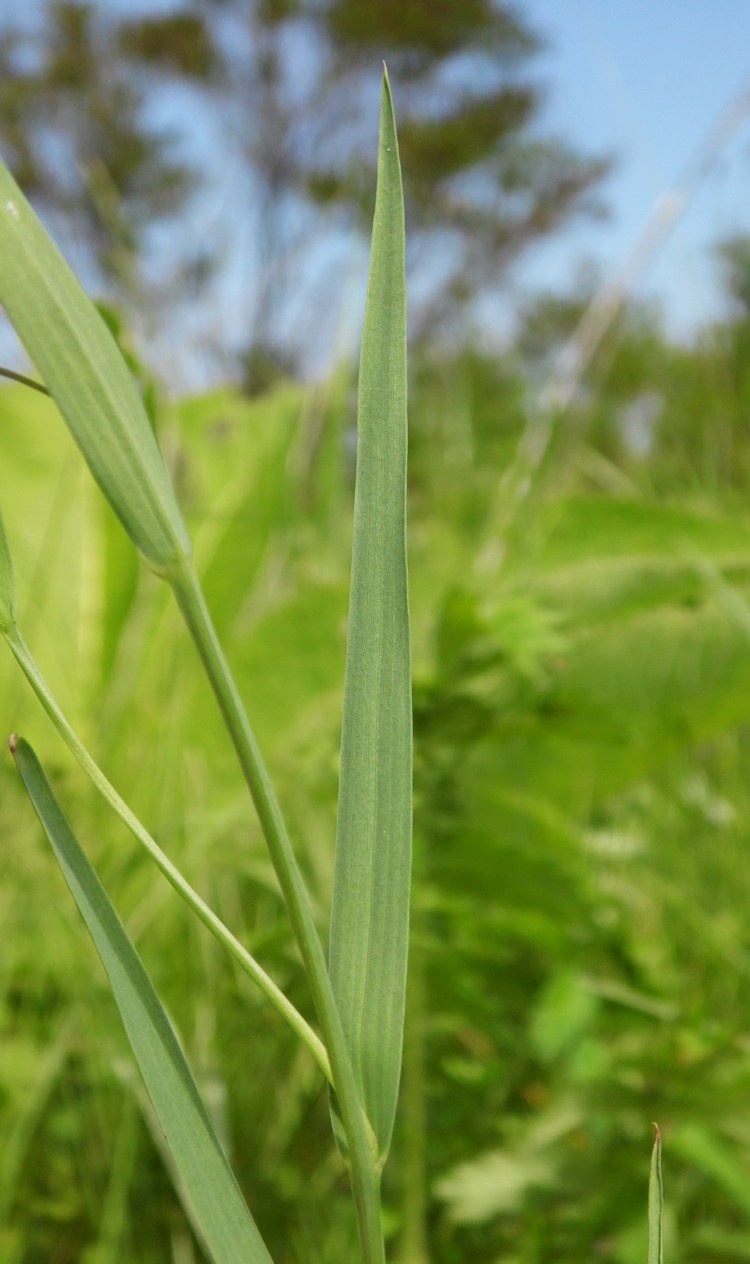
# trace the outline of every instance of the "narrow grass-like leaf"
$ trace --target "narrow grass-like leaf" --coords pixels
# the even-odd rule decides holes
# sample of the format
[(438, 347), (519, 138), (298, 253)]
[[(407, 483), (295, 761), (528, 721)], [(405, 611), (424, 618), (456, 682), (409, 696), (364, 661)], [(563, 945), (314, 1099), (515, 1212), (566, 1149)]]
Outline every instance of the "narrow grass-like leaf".
[(102, 886), (77, 841), (30, 746), (22, 740), (11, 741), (20, 775), (49, 839), (72, 894), (104, 964), (125, 1029), (193, 1211), (194, 1219), (216, 1264), (272, 1264), (269, 1255), (215, 1135), (177, 1039), (143, 965)]
[(136, 545), (159, 571), (169, 571), (179, 558), (189, 554), (190, 546), (164, 462), (133, 379), (107, 327), (4, 165), (0, 162), (0, 300), (30, 358), (34, 361), (102, 490), (109, 499)]
[(411, 850), (411, 675), (405, 525), (407, 437), (406, 396), (406, 325), (403, 197), (392, 99), (386, 76), (382, 92), (377, 190), (370, 269), (360, 363), (354, 532), (335, 873), (330, 942), (331, 977), (365, 1109), (376, 1136), (382, 1163), (390, 1145), (400, 1077), (407, 956)]
[(663, 1192), (661, 1154), (661, 1135), (659, 1127), (655, 1124), (655, 1139), (651, 1158), (648, 1203), (648, 1264), (663, 1264)]

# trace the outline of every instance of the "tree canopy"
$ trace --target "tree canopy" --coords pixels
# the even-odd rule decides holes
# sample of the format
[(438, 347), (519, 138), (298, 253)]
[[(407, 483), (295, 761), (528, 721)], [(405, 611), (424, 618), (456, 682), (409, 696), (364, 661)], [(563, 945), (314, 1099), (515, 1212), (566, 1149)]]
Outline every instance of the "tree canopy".
[[(242, 352), (254, 375), (297, 363), (302, 342), (322, 331), (329, 339), (340, 317), (340, 282), (373, 205), (376, 109), (372, 109), (380, 60), (387, 60), (397, 98), (407, 206), (414, 329), (419, 333), (440, 329), (466, 334), (467, 319), (527, 247), (558, 229), (573, 213), (590, 210), (607, 162), (581, 156), (538, 125), (545, 92), (530, 73), (543, 42), (513, 5), (487, 0), (437, 7), (424, 0), (184, 0), (164, 14), (63, 0), (42, 0), (32, 14), (6, 13), (0, 29), (0, 139), (16, 176), (100, 285), (150, 314), (200, 299), (199, 325), (222, 354)], [(209, 283), (212, 269), (218, 278), (232, 271), (253, 295), (243, 302), (241, 330), (217, 318)]]

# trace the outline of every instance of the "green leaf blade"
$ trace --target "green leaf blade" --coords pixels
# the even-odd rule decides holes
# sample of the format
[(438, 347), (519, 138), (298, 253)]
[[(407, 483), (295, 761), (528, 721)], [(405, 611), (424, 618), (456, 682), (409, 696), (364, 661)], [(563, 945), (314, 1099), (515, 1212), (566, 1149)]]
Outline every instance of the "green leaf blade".
[(20, 740), (13, 745), (18, 770), (106, 970), (121, 1017), (147, 1089), (172, 1154), (197, 1227), (217, 1264), (272, 1264), (269, 1255), (215, 1135), (176, 1036), (137, 953), (95, 873), (77, 841), (29, 744)]
[(386, 76), (382, 93), (377, 191), (360, 367), (353, 555), (342, 740), (337, 841), (330, 942), (330, 973), (365, 1110), (378, 1142), (380, 1160), (388, 1153), (400, 1079), (407, 958), (411, 853), (412, 738), (410, 644), (406, 547), (406, 319), (403, 198), (393, 106)]
[(43, 227), (7, 169), (0, 162), (0, 300), (30, 358), (36, 364), (92, 472), (135, 544), (158, 570), (167, 571), (191, 550), (166, 467), (134, 382), (106, 324)]
[(650, 1168), (648, 1207), (648, 1264), (663, 1264), (663, 1192), (661, 1150), (661, 1135), (659, 1127), (655, 1124), (655, 1137)]

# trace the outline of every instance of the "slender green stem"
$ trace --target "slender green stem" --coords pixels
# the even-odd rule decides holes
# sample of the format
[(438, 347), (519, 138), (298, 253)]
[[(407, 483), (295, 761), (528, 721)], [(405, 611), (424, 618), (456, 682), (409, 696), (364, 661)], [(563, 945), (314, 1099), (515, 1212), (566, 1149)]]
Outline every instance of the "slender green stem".
[(323, 949), (313, 918), (310, 903), (275, 792), (228, 665), (220, 645), (195, 572), (187, 563), (181, 572), (170, 576), (177, 600), (204, 665), (234, 745), (261, 824), (299, 946), (331, 1064), (336, 1097), (348, 1143), (351, 1181), (357, 1213), (364, 1264), (385, 1264), (380, 1209), (379, 1175), (376, 1170), (377, 1143), (364, 1113), (331, 984)]
[(201, 921), (211, 932), (245, 973), (252, 979), (309, 1049), (328, 1081), (332, 1084), (332, 1073), (325, 1046), (303, 1017), (248, 951), (234, 936), (215, 913), (194, 890), (122, 799), (90, 755), (70, 725), (41, 673), (23, 638), (16, 628), (5, 635), (10, 648), (47, 713), (66, 744), (102, 795), (117, 813), (163, 874)]
[(24, 385), (40, 393), (50, 396), (50, 391), (41, 383), (21, 373), (2, 367), (0, 367), (0, 376), (4, 377), (13, 381)]

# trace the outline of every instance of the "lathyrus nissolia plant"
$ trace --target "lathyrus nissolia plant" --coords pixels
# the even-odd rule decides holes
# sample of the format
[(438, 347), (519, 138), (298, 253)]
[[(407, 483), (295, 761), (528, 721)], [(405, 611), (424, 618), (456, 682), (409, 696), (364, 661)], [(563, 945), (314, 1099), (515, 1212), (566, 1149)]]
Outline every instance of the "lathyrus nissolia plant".
[[(329, 1082), (335, 1136), (349, 1168), (363, 1261), (373, 1264), (384, 1261), (379, 1185), (392, 1134), (400, 1074), (407, 956), (411, 842), (411, 680), (406, 548), (406, 339), (403, 202), (395, 122), (388, 80), (384, 75), (371, 261), (361, 349), (353, 548), (335, 870), (328, 961), (324, 953), (293, 847), (254, 733), (217, 638), (192, 561), (191, 546), (166, 467), (134, 382), (105, 324), (5, 168), (0, 165), (0, 300), (99, 485), (147, 563), (170, 584), (208, 676), (255, 805), (302, 957), (320, 1029), (319, 1036), (189, 884), (114, 790), (67, 722), (41, 674), (16, 622), (12, 565), (6, 537), (0, 521), (0, 631), (64, 740), (107, 799), (187, 903), (260, 987), (305, 1043)], [(171, 1152), (193, 1226), (216, 1264), (268, 1264), (270, 1257), (219, 1144), (183, 1054), (143, 965), (61, 808), (30, 745), (14, 735), (10, 744), (19, 772), (106, 970), (126, 1032)]]
[[(188, 905), (259, 987), (303, 1041), (331, 1086), (333, 1132), (349, 1167), (364, 1264), (384, 1264), (379, 1183), (391, 1140), (400, 1076), (406, 975), (411, 854), (411, 680), (406, 548), (406, 340), (403, 201), (395, 124), (388, 80), (383, 77), (377, 189), (359, 379), (357, 458), (349, 629), (347, 647), (335, 872), (328, 963), (313, 920), (309, 900), (273, 786), (211, 620), (192, 561), (190, 542), (162, 456), (134, 382), (104, 322), (53, 244), (5, 167), (0, 164), (0, 300), (104, 494), (148, 564), (169, 583), (207, 673), (255, 805), (304, 963), (321, 1033), (315, 1032), (254, 958), (197, 894), (112, 787), (59, 708), (17, 625), (11, 557), (0, 517), (0, 631), (61, 736), (98, 788)], [(18, 770), (107, 972), (125, 1029), (173, 1158), (192, 1225), (216, 1264), (269, 1264), (270, 1257), (214, 1132), (189, 1068), (149, 977), (51, 789), (31, 746), (14, 735), (9, 742)], [(649, 1264), (662, 1264), (661, 1142), (657, 1129), (649, 1187)]]

